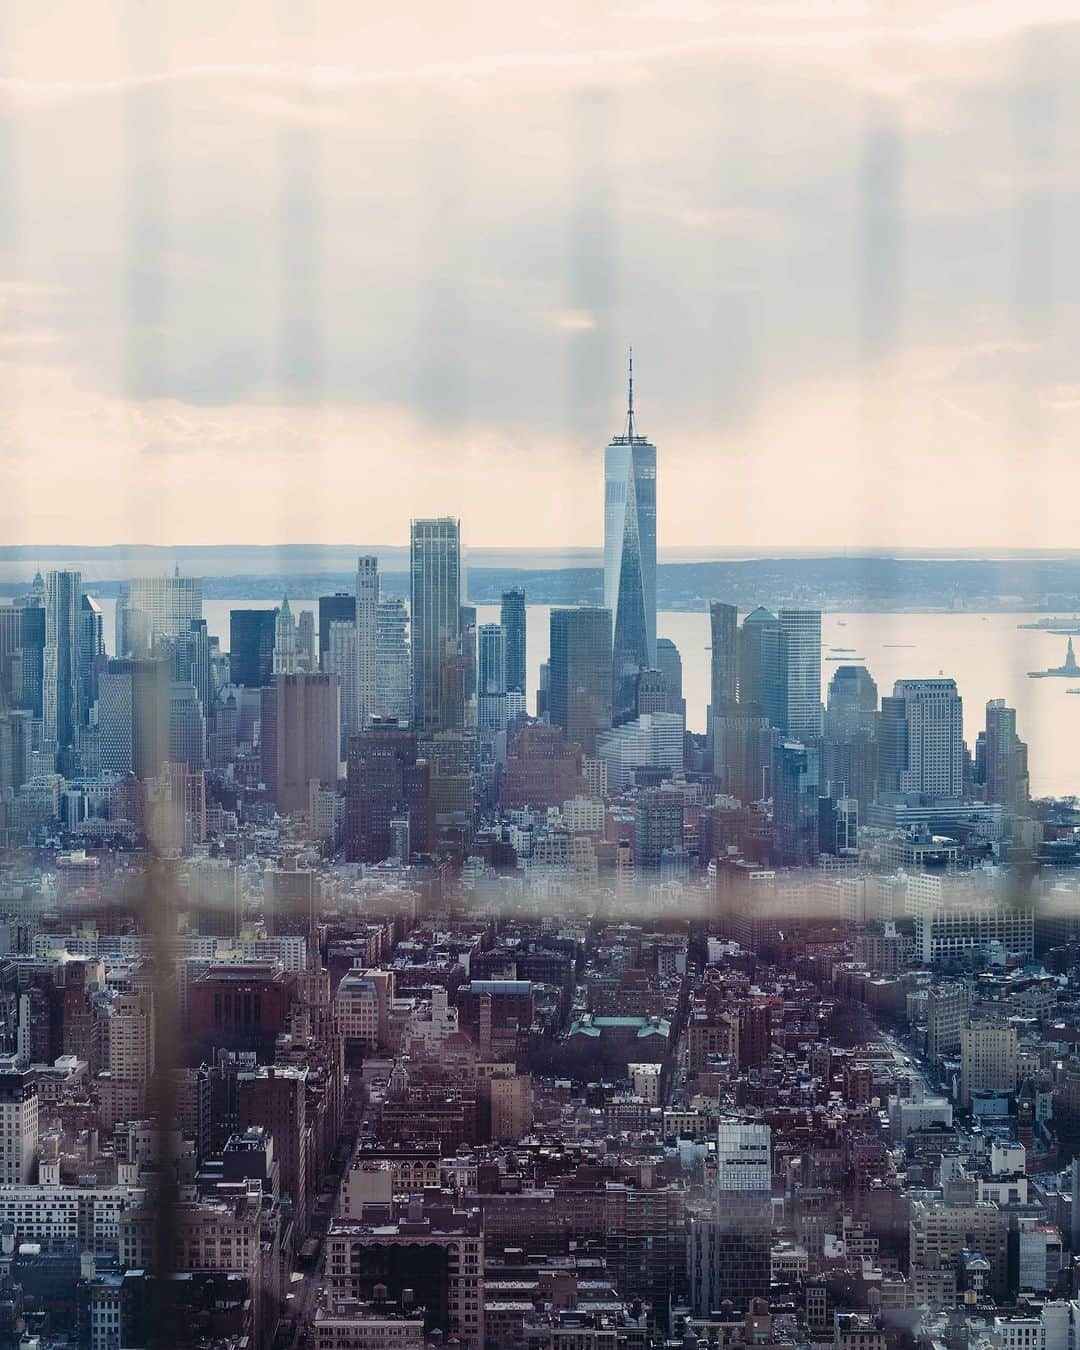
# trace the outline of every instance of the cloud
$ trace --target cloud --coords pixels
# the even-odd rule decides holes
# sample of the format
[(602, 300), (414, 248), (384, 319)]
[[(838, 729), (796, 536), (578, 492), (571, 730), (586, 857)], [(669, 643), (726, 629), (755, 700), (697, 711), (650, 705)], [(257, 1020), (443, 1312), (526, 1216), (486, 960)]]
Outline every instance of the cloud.
[[(475, 521), (474, 543), (596, 541), (598, 452), (622, 420), (625, 348), (634, 345), (639, 418), (665, 455), (661, 523), (680, 542), (871, 540), (874, 527), (947, 543), (1012, 528), (996, 490), (1069, 473), (1073, 354), (1080, 339), (1080, 263), (1066, 245), (1080, 226), (1080, 134), (1075, 113), (1080, 31), (1058, 0), (947, 6), (920, 0), (871, 14), (862, 3), (671, 0), (595, 5), (398, 6), (359, 26), (355, 5), (315, 5), (310, 29), (289, 28), (289, 6), (269, 23), (261, 6), (192, 0), (152, 32), (153, 5), (122, 10), (108, 1), (29, 8), (17, 0), (6, 71), (0, 214), (0, 382), (14, 399), (5, 480), (19, 495), (5, 510), (10, 537), (41, 538), (67, 501), (72, 530), (114, 539), (150, 523), (166, 538), (350, 537), (349, 514), (403, 524), (419, 510), (457, 509)], [(1067, 540), (1062, 493), (1045, 507), (1045, 525)], [(56, 492), (35, 491), (31, 456), (47, 467)], [(908, 491), (913, 464), (933, 490)]]

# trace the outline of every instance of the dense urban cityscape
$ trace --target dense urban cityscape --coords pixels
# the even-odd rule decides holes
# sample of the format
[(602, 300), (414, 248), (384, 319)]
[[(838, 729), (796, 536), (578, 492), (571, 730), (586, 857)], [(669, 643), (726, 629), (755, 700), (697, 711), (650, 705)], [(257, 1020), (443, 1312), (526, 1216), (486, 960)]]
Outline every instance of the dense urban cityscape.
[[(687, 731), (680, 650), (657, 633), (657, 449), (636, 426), (632, 376), (625, 426), (604, 451), (603, 604), (554, 607), (538, 689), (528, 689), (529, 597), (521, 586), (502, 593), (499, 622), (480, 623), (466, 596), (460, 521), (449, 516), (412, 522), (408, 599), (381, 594), (377, 557), (360, 554), (353, 589), (319, 597), (317, 609), (233, 608), (226, 642), (207, 630), (200, 579), (177, 572), (125, 579), (108, 656), (103, 608), (75, 569), (35, 575), (0, 613), (0, 1344), (113, 1350), (173, 1343), (226, 1350), (645, 1349), (723, 1346), (849, 1350), (1074, 1350), (1080, 1336), (1080, 816), (1074, 799), (1033, 799), (1016, 710), (994, 698), (974, 744), (965, 743), (962, 691), (948, 674), (906, 677), (884, 691), (850, 649), (822, 650), (821, 611), (711, 601), (708, 730)], [(1080, 678), (1070, 639), (1064, 666), (1031, 674)]]

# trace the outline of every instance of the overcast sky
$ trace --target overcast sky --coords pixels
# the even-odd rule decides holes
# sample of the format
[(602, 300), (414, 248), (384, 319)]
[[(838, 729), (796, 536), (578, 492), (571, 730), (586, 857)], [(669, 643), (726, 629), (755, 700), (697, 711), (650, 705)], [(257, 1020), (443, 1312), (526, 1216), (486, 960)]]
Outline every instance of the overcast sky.
[(599, 543), (603, 444), (624, 420), (626, 346), (634, 346), (638, 427), (659, 446), (660, 545), (1079, 546), (1080, 39), (1075, 2), (855, 4), (839, 0), (404, 3), (211, 0), (8, 0), (0, 24), (0, 420), (0, 536), (7, 542), (404, 542), (410, 515), (460, 513), (470, 545)]

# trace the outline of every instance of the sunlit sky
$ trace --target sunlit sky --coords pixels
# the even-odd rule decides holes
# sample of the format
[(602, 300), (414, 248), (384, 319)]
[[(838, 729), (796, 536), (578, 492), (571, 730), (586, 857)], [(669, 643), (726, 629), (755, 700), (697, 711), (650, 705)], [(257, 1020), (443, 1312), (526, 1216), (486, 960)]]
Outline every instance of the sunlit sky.
[(472, 546), (595, 544), (600, 538), (602, 445), (624, 422), (626, 347), (634, 345), (638, 425), (659, 447), (660, 546), (1068, 547), (1078, 545), (1080, 137), (1080, 36), (1075, 2), (856, 4), (825, 0), (411, 3), (184, 0), (9, 0), (0, 19), (0, 421), (0, 540), (25, 543), (404, 542), (411, 515), (459, 513)]

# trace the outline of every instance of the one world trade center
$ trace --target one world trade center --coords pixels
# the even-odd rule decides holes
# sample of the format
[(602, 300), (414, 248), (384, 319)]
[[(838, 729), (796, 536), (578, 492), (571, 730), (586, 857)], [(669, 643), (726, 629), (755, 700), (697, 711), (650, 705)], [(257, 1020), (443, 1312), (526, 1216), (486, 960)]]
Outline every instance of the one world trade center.
[(615, 723), (634, 717), (638, 673), (656, 667), (656, 447), (635, 431), (633, 400), (633, 372), (631, 352), (627, 419), (624, 434), (613, 437), (605, 452), (605, 523), (604, 604), (613, 615), (613, 711)]

